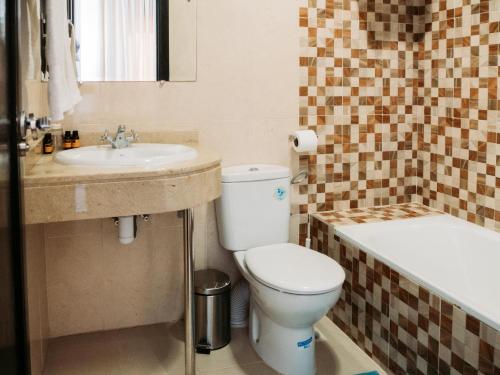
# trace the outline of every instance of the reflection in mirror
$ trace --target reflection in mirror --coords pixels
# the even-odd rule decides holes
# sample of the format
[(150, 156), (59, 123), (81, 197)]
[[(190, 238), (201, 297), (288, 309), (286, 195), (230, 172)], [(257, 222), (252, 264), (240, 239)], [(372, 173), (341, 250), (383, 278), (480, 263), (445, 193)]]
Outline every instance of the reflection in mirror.
[(74, 50), (79, 81), (194, 81), (196, 77), (196, 0), (67, 0), (70, 26), (70, 34)]
[(41, 41), (40, 22), (40, 12), (38, 0), (25, 0), (20, 2), (19, 11), (20, 14), (19, 45), (21, 76), (24, 80), (40, 80), (42, 71), (41, 66), (40, 39)]
[(157, 77), (157, 43), (156, 0), (132, 0), (128, 1), (110, 0), (74, 0), (75, 24), (76, 38), (78, 42), (77, 57), (77, 66), (81, 81), (155, 81)]

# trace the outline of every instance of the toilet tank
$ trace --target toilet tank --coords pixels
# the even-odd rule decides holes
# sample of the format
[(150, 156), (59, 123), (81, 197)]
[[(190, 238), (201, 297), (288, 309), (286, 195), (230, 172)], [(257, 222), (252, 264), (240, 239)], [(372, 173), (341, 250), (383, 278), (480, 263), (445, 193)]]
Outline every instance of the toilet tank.
[(288, 242), (289, 236), (290, 204), (290, 187), (289, 168), (275, 165), (242, 165), (224, 168), (222, 170), (222, 195), (216, 202), (217, 223), (220, 243), (226, 250), (237, 251), (246, 250), (253, 247), (279, 243)]

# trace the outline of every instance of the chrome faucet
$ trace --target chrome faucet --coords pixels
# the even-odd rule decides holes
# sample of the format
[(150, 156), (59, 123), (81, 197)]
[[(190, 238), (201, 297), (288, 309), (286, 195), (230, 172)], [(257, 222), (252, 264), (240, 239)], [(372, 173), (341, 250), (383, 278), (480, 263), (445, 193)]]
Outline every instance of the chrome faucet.
[(108, 130), (105, 130), (104, 134), (101, 138), (101, 141), (110, 143), (113, 149), (120, 149), (128, 147), (134, 142), (138, 141), (139, 138), (137, 134), (134, 130), (131, 130), (131, 136), (126, 136), (126, 127), (123, 125), (119, 125), (116, 134), (114, 138), (109, 135)]

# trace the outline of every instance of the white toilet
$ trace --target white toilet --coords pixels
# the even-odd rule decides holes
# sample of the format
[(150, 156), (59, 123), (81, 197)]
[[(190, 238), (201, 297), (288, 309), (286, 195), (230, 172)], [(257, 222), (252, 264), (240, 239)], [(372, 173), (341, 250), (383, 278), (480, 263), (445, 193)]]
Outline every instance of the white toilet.
[(222, 169), (222, 196), (216, 201), (217, 220), (220, 244), (226, 249), (233, 251), (238, 268), (249, 283), (251, 292), (249, 336), (254, 349), (269, 366), (284, 375), (313, 375), (316, 371), (314, 354), (315, 342), (313, 326), (338, 300), (345, 277), (344, 269), (332, 259), (318, 252), (288, 242), (290, 211), (290, 177), (288, 168), (274, 165), (242, 165)]

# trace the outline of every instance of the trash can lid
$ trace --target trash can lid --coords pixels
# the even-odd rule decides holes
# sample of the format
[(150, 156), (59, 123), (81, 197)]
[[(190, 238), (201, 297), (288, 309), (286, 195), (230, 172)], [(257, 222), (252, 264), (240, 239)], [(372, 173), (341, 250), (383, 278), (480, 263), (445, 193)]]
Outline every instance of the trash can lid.
[(200, 270), (195, 272), (194, 279), (195, 293), (203, 295), (216, 295), (221, 294), (229, 290), (231, 285), (230, 280), (228, 275), (223, 272), (213, 269), (208, 269), (204, 270)]

